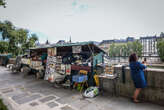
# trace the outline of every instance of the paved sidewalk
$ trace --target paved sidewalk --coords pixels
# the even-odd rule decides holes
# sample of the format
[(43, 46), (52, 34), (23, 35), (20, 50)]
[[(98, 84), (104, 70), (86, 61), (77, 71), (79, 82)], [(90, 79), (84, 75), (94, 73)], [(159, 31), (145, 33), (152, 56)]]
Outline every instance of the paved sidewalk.
[(164, 110), (164, 106), (161, 106), (149, 103), (143, 103), (137, 104), (133, 103), (128, 99), (120, 97), (114, 97), (110, 96), (110, 94), (102, 96), (98, 96), (95, 98), (90, 98), (82, 99), (81, 94), (75, 90), (66, 89), (62, 88), (54, 88), (52, 84), (47, 82), (48, 81), (40, 80), (36, 80), (33, 75), (25, 77), (24, 77), (19, 73), (15, 74), (11, 73), (11, 71), (4, 67), (0, 67), (0, 97), (4, 99), (5, 103), (9, 106), (10, 110), (92, 110), (90, 109), (97, 110)]

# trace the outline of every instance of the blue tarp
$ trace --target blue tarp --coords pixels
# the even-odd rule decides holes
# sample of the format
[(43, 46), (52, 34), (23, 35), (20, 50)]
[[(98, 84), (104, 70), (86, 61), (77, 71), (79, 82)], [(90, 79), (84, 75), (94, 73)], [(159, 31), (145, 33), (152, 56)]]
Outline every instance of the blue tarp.
[(12, 54), (0, 54), (0, 65), (6, 66), (8, 64), (9, 58), (13, 57), (12, 56)]

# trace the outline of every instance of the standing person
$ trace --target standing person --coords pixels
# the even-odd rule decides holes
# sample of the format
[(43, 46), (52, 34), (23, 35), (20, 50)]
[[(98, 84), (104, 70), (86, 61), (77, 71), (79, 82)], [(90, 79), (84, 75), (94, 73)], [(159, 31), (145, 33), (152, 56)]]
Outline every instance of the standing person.
[(147, 59), (145, 57), (144, 60), (142, 63), (142, 64), (147, 65)]
[(147, 85), (144, 74), (144, 71), (143, 70), (147, 67), (139, 62), (138, 63), (138, 59), (135, 53), (134, 53), (130, 55), (129, 59), (129, 63), (131, 75), (133, 81), (136, 89), (135, 89), (132, 99), (133, 102), (137, 103), (141, 102), (137, 99), (140, 92), (143, 87), (144, 89)]

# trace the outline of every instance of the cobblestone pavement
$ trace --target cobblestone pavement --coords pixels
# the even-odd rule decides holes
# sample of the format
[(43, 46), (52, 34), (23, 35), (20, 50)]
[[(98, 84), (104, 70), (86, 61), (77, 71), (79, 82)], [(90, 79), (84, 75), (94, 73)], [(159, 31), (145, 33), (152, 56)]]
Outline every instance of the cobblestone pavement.
[(4, 67), (0, 67), (0, 94), (2, 98), (4, 98), (8, 105), (13, 106), (10, 108), (17, 110), (92, 110), (90, 109), (97, 110), (164, 110), (164, 106), (155, 105), (150, 103), (143, 103), (137, 104), (133, 103), (128, 99), (120, 97), (113, 97), (109, 95), (111, 94), (100, 96), (102, 95), (95, 97), (97, 98), (89, 98), (82, 99), (81, 94), (77, 91), (64, 88), (56, 88), (50, 83), (41, 79), (39, 80), (35, 79), (33, 75), (27, 76), (28, 77), (23, 77), (21, 73), (12, 73), (9, 69)]

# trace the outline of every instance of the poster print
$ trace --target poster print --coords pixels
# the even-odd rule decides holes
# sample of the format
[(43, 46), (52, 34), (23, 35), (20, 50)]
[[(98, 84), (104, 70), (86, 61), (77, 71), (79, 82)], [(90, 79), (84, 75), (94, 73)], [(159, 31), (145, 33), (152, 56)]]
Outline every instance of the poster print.
[(63, 64), (61, 64), (61, 72), (59, 73), (64, 74), (65, 74), (66, 66)]
[(25, 64), (30, 65), (30, 59), (28, 59), (22, 58), (21, 60), (22, 64)]
[(80, 53), (82, 49), (82, 47), (80, 46), (72, 46), (72, 52), (75, 53)]
[(56, 48), (48, 48), (48, 56), (56, 56)]
[(48, 56), (47, 61), (46, 70), (45, 74), (45, 78), (43, 79), (48, 80), (51, 82), (54, 82), (55, 78), (55, 71), (56, 73), (55, 69), (56, 61), (56, 57), (52, 56)]
[(66, 66), (66, 75), (70, 75), (71, 73), (71, 66), (72, 65), (68, 64)]

